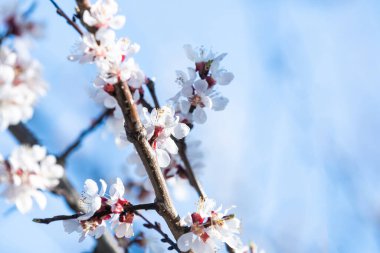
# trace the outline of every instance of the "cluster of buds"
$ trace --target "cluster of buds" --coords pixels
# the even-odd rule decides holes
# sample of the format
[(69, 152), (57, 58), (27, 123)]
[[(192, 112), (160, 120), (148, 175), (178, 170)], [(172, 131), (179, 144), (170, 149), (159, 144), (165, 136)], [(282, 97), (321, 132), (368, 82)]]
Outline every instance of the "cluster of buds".
[(83, 213), (80, 214), (78, 218), (69, 220), (63, 220), (64, 226), (66, 232), (71, 233), (75, 231), (81, 233), (80, 242), (84, 240), (87, 235), (99, 238), (105, 232), (106, 226), (106, 220), (110, 223), (113, 230), (118, 238), (129, 238), (134, 235), (133, 226), (134, 213), (131, 205), (129, 201), (123, 198), (125, 190), (124, 186), (120, 178), (117, 178), (116, 183), (112, 184), (109, 191), (109, 195), (106, 196), (107, 183), (103, 180), (100, 179), (101, 187), (100, 191), (95, 181), (89, 179), (85, 181), (84, 190), (82, 193), (80, 202)]
[(217, 84), (222, 85), (227, 85), (233, 80), (234, 76), (233, 74), (220, 67), (220, 63), (226, 55), (225, 53), (218, 55), (214, 54), (211, 50), (207, 52), (203, 47), (193, 49), (190, 45), (185, 45), (184, 48), (189, 59), (195, 63), (195, 68), (188, 68), (188, 75), (182, 71), (177, 71), (177, 77), (176, 82), (181, 86), (181, 90), (172, 100), (175, 104), (178, 114), (183, 122), (190, 123), (196, 122), (194, 123), (202, 124), (206, 122), (207, 118), (204, 108), (210, 108), (216, 111), (224, 110), (228, 102), (227, 98), (220, 95), (215, 88)]
[(44, 209), (46, 205), (46, 198), (42, 191), (46, 190), (50, 190), (57, 186), (61, 177), (63, 176), (64, 171), (62, 167), (56, 163), (56, 158), (51, 155), (47, 155), (46, 149), (43, 147), (35, 145), (36, 146), (20, 146), (15, 149), (7, 160), (4, 160), (0, 155), (0, 183), (6, 188), (2, 194), (6, 199), (8, 201), (16, 205), (16, 206), (21, 213), (26, 213), (31, 209), (33, 203), (32, 198), (36, 201), (40, 208)]
[(214, 200), (210, 199), (201, 199), (198, 205), (197, 211), (184, 217), (182, 221), (184, 225), (188, 226), (190, 231), (184, 234), (178, 239), (177, 243), (180, 250), (185, 252), (191, 250), (196, 253), (212, 253), (219, 249), (222, 243), (228, 244), (232, 249), (237, 250), (243, 247), (241, 239), (236, 235), (240, 233), (240, 221), (232, 214), (228, 214), (229, 209), (222, 213), (221, 211), (221, 207), (217, 208)]

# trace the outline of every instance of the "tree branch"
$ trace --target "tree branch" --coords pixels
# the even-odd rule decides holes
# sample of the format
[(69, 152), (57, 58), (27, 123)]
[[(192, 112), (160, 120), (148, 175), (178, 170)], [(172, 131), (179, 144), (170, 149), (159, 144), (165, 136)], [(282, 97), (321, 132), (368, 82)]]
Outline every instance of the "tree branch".
[(78, 218), (79, 217), (84, 214), (79, 213), (78, 214), (70, 215), (60, 215), (49, 218), (34, 218), (32, 221), (37, 223), (48, 224), (52, 222), (59, 221), (74, 219)]
[(61, 155), (58, 156), (58, 161), (65, 161), (70, 154), (80, 145), (85, 138), (99, 126), (100, 126), (103, 121), (109, 116), (110, 116), (114, 109), (105, 109), (99, 116), (94, 119), (90, 125), (79, 134), (75, 141), (71, 144), (63, 151)]
[(138, 216), (142, 218), (146, 223), (144, 226), (149, 229), (153, 229), (157, 231), (163, 238), (164, 239), (161, 239), (162, 242), (170, 244), (170, 248), (169, 246), (168, 250), (176, 250), (177, 252), (181, 252), (178, 247), (176, 243), (171, 239), (170, 238), (167, 234), (163, 232), (159, 223), (157, 222), (153, 223), (151, 222), (145, 217), (141, 214), (139, 212), (135, 211), (134, 213)]
[(156, 195), (157, 212), (163, 217), (176, 240), (183, 232), (183, 229), (180, 224), (180, 219), (170, 197), (165, 180), (156, 158), (150, 145), (146, 139), (146, 132), (139, 118), (136, 107), (135, 107), (130, 89), (126, 83), (118, 82), (120, 83), (115, 84), (115, 89), (116, 99), (122, 111), (125, 121), (125, 125), (124, 125), (128, 140), (133, 144), (143, 163)]
[(50, 1), (54, 6), (56, 9), (57, 14), (63, 17), (69, 25), (70, 25), (82, 36), (83, 36), (83, 32), (82, 31), (76, 23), (70, 18), (67, 15), (59, 6), (54, 0), (50, 0)]
[(9, 126), (8, 129), (11, 133), (17, 140), (19, 142), (22, 144), (34, 145), (38, 145), (40, 143), (39, 142), (36, 136), (27, 128), (25, 124), (21, 123), (18, 124)]
[[(183, 234), (184, 230), (180, 223), (180, 219), (170, 197), (164, 177), (151, 147), (146, 139), (146, 132), (140, 121), (133, 99), (132, 95), (127, 83), (119, 82), (115, 84), (115, 97), (122, 111), (125, 121), (124, 125), (128, 140), (133, 144), (142, 161), (155, 192), (156, 197), (155, 201), (157, 205), (157, 212), (163, 217), (174, 237), (177, 239)], [(87, 26), (83, 21), (83, 13), (91, 8), (91, 3), (87, 0), (76, 0), (77, 6), (77, 15), (88, 31), (94, 33), (96, 32), (96, 28)]]

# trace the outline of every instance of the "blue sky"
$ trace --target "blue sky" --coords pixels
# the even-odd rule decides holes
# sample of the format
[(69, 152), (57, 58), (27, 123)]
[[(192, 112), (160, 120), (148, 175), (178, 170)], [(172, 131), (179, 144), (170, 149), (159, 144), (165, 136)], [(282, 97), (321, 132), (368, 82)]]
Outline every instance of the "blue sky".
[[(206, 167), (201, 173), (200, 178), (208, 194), (226, 207), (237, 204), (236, 214), (243, 220), (243, 240), (255, 240), (269, 252), (359, 252), (368, 253), (380, 251), (378, 219), (380, 208), (378, 183), (379, 179), (380, 151), (378, 147), (380, 122), (379, 78), (380, 72), (380, 3), (376, 1), (247, 1), (167, 1), (127, 0), (120, 4), (121, 12), (127, 16), (126, 28), (118, 33), (127, 36), (141, 45), (141, 51), (136, 58), (147, 75), (156, 77), (159, 95), (162, 101), (172, 96), (177, 90), (174, 82), (176, 70), (191, 66), (182, 49), (183, 43), (210, 46), (216, 51), (229, 53), (222, 65), (235, 73), (235, 80), (227, 87), (221, 87), (220, 91), (231, 100), (224, 112), (210, 112), (207, 124), (197, 127), (193, 136), (202, 139)], [(34, 17), (46, 23), (45, 37), (35, 45), (34, 55), (44, 64), (46, 78), (50, 84), (50, 93), (39, 104), (34, 117), (28, 124), (52, 152), (60, 152), (100, 110), (88, 97), (87, 89), (95, 75), (95, 68), (68, 62), (66, 58), (78, 36), (54, 11), (51, 5), (41, 1)], [(23, 217), (16, 212), (1, 217), (0, 234), (7, 235), (7, 240), (0, 240), (0, 247), (11, 252), (76, 252), (89, 250), (93, 242), (89, 239), (78, 245), (76, 237), (64, 234), (61, 224), (43, 226), (30, 223), (31, 217), (70, 213), (60, 198), (52, 196), (46, 211), (35, 210)], [(99, 130), (84, 143), (83, 148), (72, 156), (67, 168), (69, 176), (80, 190), (85, 178), (105, 178), (111, 183), (116, 176), (127, 175), (122, 166), (128, 151), (116, 149), (112, 144), (112, 138), (104, 138), (104, 131)], [(0, 135), (0, 150), (7, 155), (15, 144), (6, 132)], [(178, 202), (179, 212), (183, 214), (194, 206), (196, 199), (195, 193), (187, 203)], [(71, 1), (57, 1), (68, 14), (75, 7)], [(46, 246), (39, 247), (42, 238)], [(4, 212), (10, 207), (2, 204)], [(18, 243), (20, 236), (25, 243)]]

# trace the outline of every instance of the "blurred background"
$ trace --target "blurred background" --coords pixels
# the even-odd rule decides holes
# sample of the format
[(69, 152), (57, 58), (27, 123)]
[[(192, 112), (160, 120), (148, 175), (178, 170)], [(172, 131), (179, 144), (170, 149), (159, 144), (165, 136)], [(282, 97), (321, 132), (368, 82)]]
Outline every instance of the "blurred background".
[[(198, 173), (208, 195), (226, 207), (238, 205), (234, 212), (243, 222), (242, 238), (245, 242), (254, 241), (268, 253), (275, 252), (303, 253), (324, 252), (367, 253), (380, 252), (380, 192), (379, 188), (380, 142), (380, 2), (376, 0), (324, 0), (294, 1), (218, 0), (168, 1), (129, 0), (120, 2), (120, 12), (127, 17), (126, 27), (117, 33), (128, 37), (142, 46), (136, 58), (146, 75), (155, 77), (160, 100), (165, 101), (177, 92), (175, 70), (184, 70), (192, 64), (186, 57), (182, 48), (183, 44), (203, 45), (221, 53), (228, 52), (222, 66), (236, 74), (231, 85), (218, 89), (231, 101), (224, 112), (208, 112), (209, 119), (206, 124), (197, 126), (191, 136), (202, 140), (205, 168)], [(44, 65), (44, 74), (50, 85), (50, 92), (38, 104), (34, 117), (27, 125), (35, 132), (51, 152), (59, 154), (102, 109), (89, 98), (89, 88), (96, 74), (95, 66), (68, 62), (67, 57), (79, 35), (57, 15), (50, 2), (40, 0), (33, 17), (45, 24), (44, 37), (33, 47), (33, 54)], [(31, 223), (32, 218), (71, 213), (60, 197), (50, 195), (47, 209), (43, 211), (36, 208), (24, 217), (1, 200), (0, 217), (0, 252), (90, 252), (95, 242), (90, 238), (79, 244), (77, 235), (66, 235), (60, 222), (46, 226)], [(72, 155), (67, 165), (68, 176), (80, 191), (86, 178), (103, 179), (112, 184), (117, 176), (128, 176), (124, 158), (131, 152), (116, 147), (104, 128), (100, 128), (85, 141), (80, 149)], [(7, 132), (0, 133), (0, 152), (6, 157), (17, 143)], [(197, 196), (190, 189), (187, 201), (175, 201), (181, 215), (195, 208)], [(74, 1), (57, 1), (68, 14), (73, 14)], [(12, 1), (0, 0), (1, 6)]]

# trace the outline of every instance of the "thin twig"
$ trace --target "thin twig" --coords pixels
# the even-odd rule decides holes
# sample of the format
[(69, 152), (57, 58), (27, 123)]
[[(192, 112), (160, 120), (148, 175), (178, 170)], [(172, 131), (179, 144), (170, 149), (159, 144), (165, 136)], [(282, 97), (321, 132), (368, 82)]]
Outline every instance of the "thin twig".
[(67, 215), (60, 215), (49, 218), (35, 218), (31, 221), (38, 223), (44, 224), (48, 224), (52, 222), (58, 221), (67, 220), (75, 219), (84, 214), (80, 213), (77, 213), (79, 214)]
[(141, 218), (147, 223), (143, 225), (147, 228), (156, 230), (156, 231), (164, 238), (160, 240), (165, 243), (167, 243), (171, 246), (167, 249), (170, 250), (176, 250), (177, 252), (181, 252), (178, 247), (176, 243), (165, 233), (162, 231), (161, 226), (158, 222), (153, 223), (146, 218), (146, 217), (139, 213), (140, 212), (135, 211), (134, 213)]
[(21, 123), (18, 124), (9, 126), (8, 129), (12, 134), (20, 143), (30, 145), (37, 145), (40, 143), (39, 142), (36, 136), (27, 128), (25, 124)]
[[(83, 213), (75, 213), (77, 214), (69, 215), (60, 215), (49, 218), (35, 218), (34, 217), (33, 222), (39, 223), (48, 224), (52, 222), (66, 220), (75, 219), (83, 215)], [(124, 211), (127, 212), (133, 212), (139, 210), (156, 210), (156, 204), (154, 203), (146, 203), (148, 204), (130, 205), (124, 207)], [(110, 211), (105, 211), (107, 212), (100, 212), (102, 213), (97, 215), (101, 216), (108, 215)]]
[(174, 138), (173, 138), (175, 141), (178, 147), (178, 153), (185, 166), (188, 177), (189, 182), (191, 186), (195, 189), (198, 194), (200, 198), (205, 199), (206, 195), (200, 183), (196, 177), (190, 162), (189, 161), (186, 151), (187, 147), (186, 145), (185, 138), (178, 140)]
[(83, 32), (82, 31), (76, 23), (70, 18), (68, 16), (59, 6), (54, 0), (50, 0), (50, 1), (54, 6), (56, 9), (57, 14), (63, 17), (69, 25), (70, 25), (82, 36), (83, 36)]
[(232, 248), (226, 243), (225, 242), (226, 251), (229, 253), (235, 253), (236, 251)]
[(65, 161), (70, 154), (82, 143), (85, 138), (99, 126), (100, 126), (103, 121), (109, 116), (110, 116), (113, 111), (113, 109), (105, 109), (100, 115), (95, 118), (89, 126), (80, 133), (73, 143), (68, 146), (58, 157), (59, 162), (60, 161)]
[(150, 113), (153, 109), (153, 107), (146, 101), (144, 97), (143, 97), (139, 99), (139, 101), (142, 105), (143, 107), (147, 108)]
[(140, 204), (127, 206), (127, 207), (123, 209), (127, 212), (139, 210), (156, 210), (157, 208), (157, 207), (156, 203), (148, 203), (146, 204)]
[(146, 85), (148, 89), (153, 100), (154, 104), (156, 108), (160, 108), (159, 102), (157, 96), (155, 88), (155, 84), (154, 81), (148, 78), (148, 81)]

